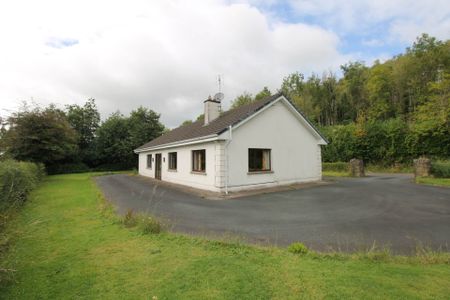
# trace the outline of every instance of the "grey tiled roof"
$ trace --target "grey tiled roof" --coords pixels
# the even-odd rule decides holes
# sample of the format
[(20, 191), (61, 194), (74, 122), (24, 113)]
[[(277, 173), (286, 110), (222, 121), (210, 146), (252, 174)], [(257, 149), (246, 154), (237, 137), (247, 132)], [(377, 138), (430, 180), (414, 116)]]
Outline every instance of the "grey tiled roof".
[(282, 92), (277, 94), (225, 112), (205, 126), (203, 118), (192, 123), (174, 129), (137, 148), (138, 151), (143, 149), (177, 142), (219, 134), (227, 130), (230, 125), (232, 126), (247, 118), (275, 100), (282, 96)]

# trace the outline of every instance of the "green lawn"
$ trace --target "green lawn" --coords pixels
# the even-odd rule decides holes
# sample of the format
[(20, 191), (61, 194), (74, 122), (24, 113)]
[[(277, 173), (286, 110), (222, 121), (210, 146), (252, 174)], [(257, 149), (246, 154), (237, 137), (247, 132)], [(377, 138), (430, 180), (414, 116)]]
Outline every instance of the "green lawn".
[(424, 177), (417, 177), (416, 179), (416, 183), (431, 185), (435, 186), (439, 186), (450, 187), (450, 178), (442, 178)]
[(152, 299), (153, 295), (160, 299), (323, 299), (444, 299), (450, 296), (450, 270), (448, 258), (435, 261), (422, 257), (405, 258), (379, 254), (355, 255), (332, 254), (328, 255), (320, 254), (294, 255), (284, 249), (247, 246), (237, 243), (228, 243), (184, 236), (171, 233), (152, 235), (142, 235), (139, 230), (126, 228), (103, 209), (99, 193), (88, 174), (49, 176), (39, 189), (33, 192), (28, 202), (17, 217), (9, 224), (8, 233), (14, 237), (10, 249), (2, 258), (1, 266), (17, 270), (10, 281), (0, 283), (0, 299), (57, 299), (90, 298), (115, 299)]

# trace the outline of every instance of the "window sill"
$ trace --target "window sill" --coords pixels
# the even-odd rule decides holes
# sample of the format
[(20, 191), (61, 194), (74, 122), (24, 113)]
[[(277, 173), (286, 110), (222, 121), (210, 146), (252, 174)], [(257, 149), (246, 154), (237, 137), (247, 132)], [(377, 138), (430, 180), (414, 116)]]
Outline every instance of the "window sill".
[(177, 169), (169, 169), (166, 171), (171, 172), (177, 172)]
[(191, 174), (200, 175), (206, 175), (206, 172), (196, 171), (191, 171)]
[(152, 168), (147, 168), (149, 167), (145, 168), (148, 170), (152, 170)]
[(267, 171), (250, 171), (246, 174), (249, 175), (264, 174), (270, 174), (275, 172), (273, 170), (269, 170)]

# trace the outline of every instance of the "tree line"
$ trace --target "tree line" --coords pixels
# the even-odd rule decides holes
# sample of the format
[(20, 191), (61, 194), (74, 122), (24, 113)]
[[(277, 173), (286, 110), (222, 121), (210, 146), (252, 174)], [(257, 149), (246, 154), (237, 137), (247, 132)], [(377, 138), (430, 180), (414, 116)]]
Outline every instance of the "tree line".
[[(295, 72), (285, 77), (279, 89), (315, 123), (321, 126), (327, 126), (352, 123), (360, 120), (369, 121), (399, 118), (412, 121), (420, 117), (421, 111), (424, 105), (445, 106), (449, 103), (443, 103), (438, 99), (448, 85), (448, 77), (450, 73), (450, 40), (444, 42), (425, 34), (416, 39), (412, 46), (407, 48), (405, 54), (400, 54), (382, 63), (378, 60), (369, 68), (363, 61), (350, 62), (341, 66), (342, 75), (340, 79), (334, 72), (324, 72), (321, 76), (314, 73), (306, 78), (301, 72)], [(272, 94), (269, 88), (265, 87), (254, 96), (246, 91), (232, 102), (232, 108), (251, 102)]]
[(78, 171), (85, 171), (90, 169), (103, 170), (129, 169), (137, 166), (137, 158), (133, 151), (137, 147), (161, 135), (165, 128), (163, 124), (159, 121), (160, 115), (148, 108), (140, 107), (132, 111), (129, 116), (125, 116), (119, 112), (113, 113), (104, 122), (100, 122), (100, 116), (94, 99), (90, 99), (83, 105), (67, 105), (64, 110), (52, 105), (43, 108), (37, 106), (33, 108), (25, 107), (14, 113), (2, 122), (2, 127), (0, 133), (0, 149), (3, 158), (12, 158), (17, 160), (43, 163), (49, 173), (60, 173)]

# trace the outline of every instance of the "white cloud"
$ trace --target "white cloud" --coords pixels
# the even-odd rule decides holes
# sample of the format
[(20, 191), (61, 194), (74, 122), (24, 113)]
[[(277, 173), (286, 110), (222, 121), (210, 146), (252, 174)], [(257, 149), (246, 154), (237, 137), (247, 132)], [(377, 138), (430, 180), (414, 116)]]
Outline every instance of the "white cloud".
[(174, 126), (202, 112), (202, 100), (217, 91), (216, 74), (222, 74), (227, 103), (244, 90), (254, 93), (266, 85), (273, 89), (279, 87), (283, 76), (298, 70), (306, 73), (328, 69), (335, 69), (349, 58), (338, 52), (339, 38), (332, 32), (319, 27), (302, 24), (287, 24), (274, 19), (269, 19), (257, 8), (245, 3), (230, 4), (218, 0), (200, 1), (18, 1), (10, 1), (0, 3), (0, 109), (10, 108), (31, 97), (44, 104), (52, 102), (61, 104), (82, 103), (89, 97), (95, 97), (103, 116), (117, 110), (127, 113), (141, 104), (162, 113), (162, 119), (168, 126)]
[[(320, 20), (319, 23), (334, 29), (344, 35), (347, 34), (357, 33), (363, 35), (372, 33), (381, 30), (381, 34), (385, 34), (384, 39), (399, 40), (409, 44), (419, 35), (424, 32), (428, 33), (442, 39), (448, 39), (450, 35), (450, 6), (447, 0), (379, 0), (375, 1), (371, 0), (349, 0), (345, 1), (331, 0), (290, 0), (291, 4), (299, 16), (313, 16)], [(384, 27), (388, 27), (386, 32)]]

